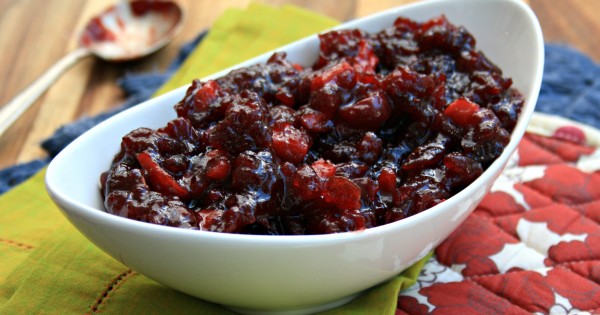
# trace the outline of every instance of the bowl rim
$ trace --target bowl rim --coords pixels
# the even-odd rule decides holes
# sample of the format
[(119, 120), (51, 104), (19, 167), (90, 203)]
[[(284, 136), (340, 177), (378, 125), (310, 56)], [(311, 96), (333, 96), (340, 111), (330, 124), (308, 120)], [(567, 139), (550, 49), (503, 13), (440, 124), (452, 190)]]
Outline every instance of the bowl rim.
[[(518, 122), (511, 134), (510, 140), (503, 152), (476, 180), (460, 191), (446, 200), (424, 211), (398, 221), (358, 231), (330, 234), (304, 235), (262, 235), (238, 234), (185, 229), (159, 225), (143, 222), (114, 215), (105, 211), (80, 202), (63, 191), (55, 189), (57, 179), (56, 168), (63, 156), (70, 155), (80, 144), (97, 133), (101, 132), (105, 126), (110, 125), (114, 116), (102, 122), (76, 139), (58, 154), (48, 166), (45, 178), (45, 188), (54, 201), (75, 210), (82, 216), (97, 222), (103, 221), (108, 224), (122, 226), (132, 232), (151, 233), (166, 233), (187, 238), (199, 238), (224, 242), (257, 242), (279, 245), (350, 242), (377, 237), (398, 229), (402, 226), (418, 224), (443, 211), (448, 207), (459, 206), (465, 195), (471, 195), (482, 185), (493, 177), (494, 170), (501, 170), (515, 150), (524, 134), (534, 109), (541, 85), (544, 61), (544, 45), (541, 27), (531, 8), (519, 0), (484, 0), (488, 2), (506, 3), (512, 5), (527, 16), (536, 37), (537, 59), (537, 64), (533, 67), (537, 72), (531, 76), (534, 80), (530, 95), (525, 95), (525, 111), (521, 112)], [(320, 33), (338, 29), (353, 28), (355, 24), (400, 10), (417, 7), (435, 5), (439, 3), (447, 3), (452, 0), (432, 0), (413, 3), (396, 7), (350, 21), (322, 31)], [(275, 49), (200, 79), (205, 80), (221, 76), (237, 68), (256, 63), (256, 60), (263, 59), (276, 51), (282, 51), (293, 45), (297, 45), (316, 36), (315, 34)], [(160, 102), (181, 93), (188, 88), (190, 83), (148, 100), (125, 111), (129, 112), (142, 111), (145, 103), (153, 102)], [(464, 2), (472, 1), (477, 2), (483, 0), (456, 0)], [(64, 212), (63, 206), (59, 204), (59, 209)], [(65, 216), (71, 220), (70, 215)]]

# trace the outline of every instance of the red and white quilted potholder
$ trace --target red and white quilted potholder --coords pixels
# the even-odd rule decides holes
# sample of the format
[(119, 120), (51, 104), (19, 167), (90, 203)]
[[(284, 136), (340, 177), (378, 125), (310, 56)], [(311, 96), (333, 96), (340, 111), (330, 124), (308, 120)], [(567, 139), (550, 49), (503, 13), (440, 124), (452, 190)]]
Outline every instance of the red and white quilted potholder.
[(530, 130), (525, 136), (511, 162), (485, 198), (468, 219), (435, 250), (435, 254), (425, 266), (415, 285), (400, 293), (397, 314), (600, 314), (600, 166), (599, 131), (563, 119), (535, 114)]

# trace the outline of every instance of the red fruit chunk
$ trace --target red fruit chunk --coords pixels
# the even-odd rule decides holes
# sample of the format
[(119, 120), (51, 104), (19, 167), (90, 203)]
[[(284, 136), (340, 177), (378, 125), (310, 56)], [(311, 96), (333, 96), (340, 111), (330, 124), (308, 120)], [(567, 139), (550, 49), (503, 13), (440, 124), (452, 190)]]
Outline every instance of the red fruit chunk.
[(137, 155), (137, 159), (141, 166), (144, 172), (144, 175), (148, 184), (153, 190), (163, 194), (176, 196), (182, 199), (187, 199), (189, 193), (188, 190), (179, 183), (163, 169), (160, 166), (148, 152), (142, 152)]
[(357, 161), (353, 161), (351, 162), (347, 162), (336, 164), (336, 170), (335, 175), (352, 179), (363, 178), (370, 168), (367, 164)]
[(194, 110), (199, 111), (206, 110), (208, 106), (217, 100), (220, 88), (217, 82), (213, 80), (208, 80), (203, 84), (201, 88), (197, 90), (194, 94)]
[(124, 163), (120, 163), (115, 165), (113, 169), (105, 173), (104, 174), (102, 184), (102, 190), (104, 193), (116, 190), (134, 190), (138, 187), (142, 186), (146, 186), (145, 180), (141, 172), (138, 168), (134, 168)]
[(374, 164), (380, 157), (382, 153), (383, 147), (383, 142), (377, 135), (372, 132), (367, 132), (360, 141), (357, 146), (357, 151), (359, 158), (363, 161), (368, 164)]
[[(521, 95), (517, 95), (512, 95), (508, 97), (504, 97), (491, 104), (491, 108), (498, 117), (502, 124), (502, 127), (508, 130), (512, 130), (515, 126), (522, 108), (524, 101)], [(514, 92), (516, 94), (519, 92)]]
[(483, 170), (481, 163), (480, 163), (473, 159), (456, 152), (446, 154), (443, 159), (443, 163), (446, 167), (448, 176), (453, 186), (465, 185), (473, 181), (477, 178), (482, 174)]
[(346, 92), (337, 85), (333, 84), (328, 84), (327, 86), (321, 89), (315, 90), (311, 92), (309, 102), (309, 106), (313, 108), (326, 115), (327, 119), (332, 119), (336, 114), (340, 106), (342, 106), (345, 102), (345, 96)]
[(374, 131), (379, 129), (387, 120), (390, 117), (392, 109), (387, 96), (383, 92), (378, 90), (370, 94), (368, 97), (348, 105), (344, 106), (339, 109), (339, 115), (354, 128)]
[(319, 35), (321, 52), (319, 58), (314, 67), (316, 69), (320, 69), (331, 63), (336, 62), (345, 61), (351, 64), (357, 71), (374, 72), (378, 62), (378, 58), (375, 54), (368, 40), (368, 34), (360, 30), (341, 30), (328, 32)]
[(306, 131), (302, 128), (295, 127), (289, 123), (277, 123), (272, 128), (272, 148), (279, 157), (286, 161), (294, 163), (301, 163), (309, 150), (311, 143), (311, 139)]
[(361, 191), (359, 186), (350, 180), (344, 177), (334, 176), (327, 181), (323, 194), (323, 197), (326, 202), (333, 204), (340, 209), (345, 210), (356, 210), (361, 208)]
[(292, 64), (292, 65), (296, 70), (301, 71), (305, 69), (302, 66), (302, 65), (295, 63)]
[(393, 205), (401, 209), (404, 214), (412, 215), (423, 211), (440, 203), (448, 197), (448, 194), (440, 183), (436, 182), (434, 178), (420, 176), (408, 178), (405, 183), (396, 190), (393, 196)]
[(278, 192), (274, 191), (278, 186), (277, 182), (280, 180), (277, 167), (273, 160), (273, 157), (269, 151), (261, 151), (257, 152), (247, 151), (238, 155), (233, 162), (232, 172), (231, 187), (239, 191), (254, 189), (258, 188), (272, 197)]
[(318, 176), (322, 178), (331, 178), (336, 172), (336, 166), (330, 162), (322, 159), (320, 159), (316, 161), (311, 165), (317, 175)]
[(188, 119), (180, 117), (171, 121), (163, 128), (158, 129), (157, 132), (160, 136), (156, 142), (160, 153), (164, 155), (187, 155), (185, 156), (193, 155), (203, 148), (202, 138), (198, 131), (192, 126)]
[(333, 177), (336, 171), (336, 166), (329, 162), (321, 159), (319, 159), (310, 166), (306, 164), (291, 176), (291, 183), (293, 195), (304, 201), (309, 201), (320, 198), (326, 182), (329, 178)]
[(358, 45), (358, 50), (356, 56), (350, 59), (350, 62), (357, 71), (365, 73), (375, 73), (376, 68), (379, 62), (379, 60), (370, 44), (365, 40), (361, 40)]
[(355, 71), (350, 64), (344, 61), (326, 69), (321, 73), (314, 78), (311, 82), (311, 91), (316, 91), (316, 90), (324, 88), (328, 83), (332, 83), (337, 85), (344, 89), (349, 89), (353, 88), (356, 83), (356, 78)]
[(355, 90), (357, 95), (368, 95), (368, 92), (381, 89), (381, 80), (383, 79), (380, 75), (376, 74), (367, 73), (361, 72), (357, 72), (357, 84)]
[(338, 233), (365, 230), (366, 226), (365, 217), (357, 210), (345, 210), (341, 211), (336, 209), (326, 209), (327, 205), (319, 205), (324, 208), (311, 209), (311, 214), (306, 223), (306, 234), (321, 234)]
[(288, 162), (284, 162), (281, 166), (281, 168), (280, 169), (284, 176), (289, 177), (291, 177), (297, 170), (296, 166), (293, 164)]
[(305, 165), (297, 171), (291, 178), (292, 190), (296, 196), (302, 200), (307, 201), (315, 199), (319, 197), (321, 192), (322, 187), (322, 180), (310, 166)]
[(153, 151), (158, 151), (157, 142), (159, 138), (158, 134), (154, 130), (147, 128), (139, 128), (132, 131), (123, 137), (121, 144), (121, 151), (126, 155), (134, 157), (139, 153), (146, 150)]
[(457, 28), (455, 26), (450, 24), (447, 19), (443, 14), (439, 16), (431, 19), (421, 24), (420, 29), (420, 33), (424, 33), (431, 30), (432, 29), (437, 27), (444, 28), (450, 27), (453, 29)]
[(233, 70), (227, 75), (216, 79), (220, 87), (229, 94), (237, 94), (246, 91), (252, 91), (262, 98), (268, 103), (273, 104), (278, 104), (283, 101), (286, 106), (295, 106), (298, 87), (301, 79), (298, 70), (289, 61), (285, 59), (286, 54), (282, 52), (278, 52), (271, 56), (266, 64), (258, 64)]
[(178, 155), (173, 155), (163, 160), (162, 167), (169, 173), (177, 178), (181, 177), (189, 168), (190, 164), (189, 159), (185, 155), (181, 154), (176, 154)]
[(170, 121), (165, 127), (157, 129), (157, 133), (165, 133), (170, 137), (176, 140), (181, 141), (188, 141), (193, 144), (199, 143), (200, 139), (199, 135), (197, 131), (191, 124), (188, 119), (180, 117)]
[(197, 212), (197, 215), (199, 223), (199, 229), (203, 231), (220, 231), (218, 230), (221, 226), (221, 219), (223, 215), (223, 210), (219, 209), (204, 209)]
[(407, 67), (399, 67), (386, 77), (383, 83), (385, 90), (391, 98), (400, 100), (409, 97), (425, 98), (432, 94), (436, 86), (433, 78), (429, 76), (421, 74)]
[(227, 199), (224, 203), (228, 210), (224, 210), (221, 224), (223, 233), (240, 233), (244, 227), (253, 223), (256, 221), (255, 211), (256, 207), (256, 199), (252, 196), (244, 194), (234, 194)]
[(295, 120), (295, 110), (289, 107), (281, 105), (277, 106), (274, 106), (269, 109), (269, 113), (271, 117), (271, 120), (272, 124), (279, 122), (286, 122), (293, 123)]
[(402, 170), (419, 170), (431, 167), (438, 163), (442, 158), (446, 151), (446, 148), (449, 141), (448, 137), (441, 134), (439, 134), (434, 140), (427, 143), (416, 148), (407, 158), (405, 162), (402, 166)]
[(383, 168), (385, 169), (382, 169), (379, 176), (378, 177), (379, 186), (382, 192), (388, 193), (392, 193), (396, 188), (396, 183), (397, 179), (396, 175), (394, 171), (388, 168)]
[(444, 110), (444, 114), (449, 117), (457, 124), (463, 127), (467, 127), (475, 125), (480, 121), (477, 119), (476, 114), (480, 109), (479, 105), (476, 104), (463, 97), (461, 97), (453, 102)]
[(463, 51), (472, 50), (475, 45), (475, 38), (462, 27), (457, 27), (449, 23), (443, 15), (437, 19), (433, 19), (423, 24), (419, 39), (420, 47), (424, 50), (432, 50), (439, 49), (453, 53), (458, 54)]
[(254, 93), (243, 93), (236, 95), (225, 111), (225, 118), (207, 131), (207, 140), (208, 144), (214, 147), (225, 150), (232, 154), (238, 154), (246, 150), (254, 150), (269, 147), (271, 143), (271, 133), (267, 118), (267, 109), (263, 100)]
[(322, 72), (315, 76), (310, 83), (310, 93), (309, 106), (323, 113), (329, 118), (333, 118), (337, 112), (338, 108), (347, 102), (351, 95), (351, 91), (356, 84), (356, 74), (353, 68), (346, 62), (342, 62), (331, 67), (323, 69)]
[(299, 124), (307, 130), (312, 133), (323, 133), (331, 131), (333, 128), (333, 123), (328, 116), (321, 112), (313, 109), (309, 107), (302, 107), (297, 113), (296, 120)]
[(404, 32), (415, 32), (419, 29), (420, 25), (420, 24), (410, 19), (403, 17), (399, 17), (395, 20), (394, 25), (395, 27)]
[(226, 179), (229, 174), (231, 169), (231, 165), (229, 161), (224, 157), (220, 157), (211, 159), (207, 162), (206, 169), (206, 176), (211, 179), (217, 181), (222, 181)]
[(194, 80), (188, 89), (184, 98), (174, 106), (178, 116), (188, 118), (194, 126), (199, 126), (205, 124), (205, 121), (210, 114), (210, 106), (218, 100), (221, 90), (216, 81), (210, 80), (206, 82), (202, 82), (198, 80)]
[[(179, 200), (171, 200), (162, 196), (155, 192), (147, 192), (149, 193), (145, 196), (139, 198), (143, 200), (138, 206), (148, 211), (140, 218), (141, 221), (148, 222), (153, 224), (170, 226), (189, 229), (196, 229), (197, 224), (195, 216), (188, 210), (184, 203)], [(130, 202), (130, 209), (132, 205)]]

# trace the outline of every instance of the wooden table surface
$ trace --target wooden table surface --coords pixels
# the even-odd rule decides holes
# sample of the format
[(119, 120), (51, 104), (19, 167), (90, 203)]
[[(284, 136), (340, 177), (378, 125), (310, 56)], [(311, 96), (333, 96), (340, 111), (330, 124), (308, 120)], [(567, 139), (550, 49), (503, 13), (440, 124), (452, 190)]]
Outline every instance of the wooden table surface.
[[(116, 84), (116, 80), (126, 73), (164, 70), (176, 54), (179, 47), (201, 31), (209, 27), (224, 10), (230, 7), (246, 7), (252, 0), (178, 0), (186, 12), (187, 17), (182, 31), (173, 43), (157, 53), (142, 60), (120, 64), (110, 64), (92, 57), (85, 59), (66, 72), (0, 139), (0, 168), (46, 156), (39, 144), (59, 127), (80, 117), (94, 115), (121, 104), (125, 97)], [(89, 18), (117, 0), (0, 0), (0, 106), (6, 103), (22, 89), (35, 79), (61, 57), (76, 47), (78, 32)], [(526, 0), (540, 19), (546, 42), (557, 42), (570, 44), (593, 57), (596, 61), (600, 62), (600, 0)], [(296, 0), (292, 1), (276, 0), (264, 0), (263, 2), (278, 5), (289, 2), (341, 20), (358, 17), (416, 0)]]

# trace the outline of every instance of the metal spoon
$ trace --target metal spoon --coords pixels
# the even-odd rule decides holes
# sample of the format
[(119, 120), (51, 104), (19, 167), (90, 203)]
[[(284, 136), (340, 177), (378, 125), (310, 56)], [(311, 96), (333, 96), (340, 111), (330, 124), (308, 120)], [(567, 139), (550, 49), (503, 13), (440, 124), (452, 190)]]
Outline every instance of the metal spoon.
[(79, 38), (79, 47), (67, 54), (30, 85), (0, 109), (0, 136), (34, 103), (36, 99), (46, 91), (60, 76), (63, 72), (85, 57), (93, 55), (108, 61), (115, 62), (137, 59), (152, 53), (169, 43), (181, 28), (183, 17), (183, 11), (175, 2), (167, 1), (132, 0), (134, 1), (121, 1), (115, 5), (110, 7), (89, 21)]

